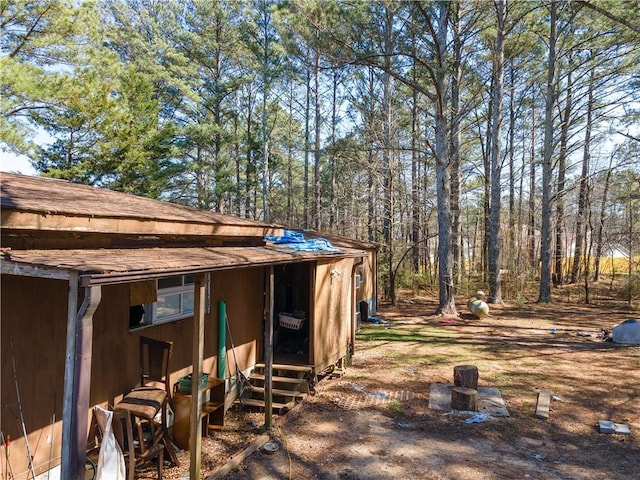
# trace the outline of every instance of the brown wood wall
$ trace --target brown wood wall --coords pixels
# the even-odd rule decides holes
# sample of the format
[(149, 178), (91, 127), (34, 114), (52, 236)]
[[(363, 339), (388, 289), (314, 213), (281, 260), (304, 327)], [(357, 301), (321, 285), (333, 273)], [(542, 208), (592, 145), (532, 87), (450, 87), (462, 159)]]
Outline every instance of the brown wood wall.
[[(60, 460), (67, 314), (68, 282), (62, 281), (3, 275), (1, 281), (1, 347), (2, 359), (0, 385), (0, 430), (13, 438), (10, 459), (14, 474), (26, 473), (28, 466), (24, 438), (17, 422), (17, 408), (11, 358), (10, 339), (12, 340), (20, 393), (30, 447), (38, 473), (46, 470), (50, 455), (56, 465)], [(133, 331), (129, 331), (129, 307), (131, 303), (131, 287), (127, 284), (102, 287), (102, 299), (93, 317), (93, 343), (90, 405), (114, 405), (131, 389), (139, 383), (139, 337), (143, 335), (174, 342), (171, 366), (173, 384), (182, 376), (191, 371), (193, 319), (189, 318)], [(242, 370), (253, 366), (261, 356), (264, 282), (264, 267), (212, 273), (210, 311), (205, 317), (204, 371), (217, 376), (218, 334), (218, 299), (227, 302), (227, 315), (236, 350), (235, 354)], [(227, 338), (227, 375), (236, 373), (231, 341)], [(54, 405), (56, 422), (52, 428)], [(0, 458), (6, 458), (2, 447)], [(47, 443), (47, 436), (51, 436), (51, 443)]]
[[(375, 250), (370, 250), (368, 256), (364, 258), (362, 267), (364, 275), (364, 281), (356, 291), (356, 302), (373, 299), (376, 297), (376, 265), (377, 259)], [(371, 311), (370, 314), (374, 314), (376, 312)]]
[[(351, 336), (351, 328), (353, 304), (352, 299), (352, 274), (353, 258), (317, 263), (313, 323), (313, 363), (318, 371), (333, 364), (346, 355), (348, 346)], [(340, 271), (339, 275), (331, 275), (332, 270)]]
[[(19, 414), (13, 370), (13, 361), (15, 359), (17, 381), (31, 454), (34, 458), (34, 465), (39, 466), (47, 462), (53, 445), (53, 456), (59, 456), (62, 412), (66, 331), (68, 285), (67, 281), (36, 279), (2, 274), (1, 283), (0, 349), (2, 358), (0, 385), (0, 431), (12, 438), (9, 461), (16, 478), (22, 472), (26, 472), (28, 465), (24, 439), (18, 422)], [(47, 436), (52, 434), (52, 420), (54, 413), (57, 423), (51, 439), (53, 443), (47, 443)], [(0, 453), (4, 469), (5, 451), (2, 446)], [(11, 353), (11, 340), (13, 340), (13, 359)]]
[[(64, 281), (2, 275), (1, 283), (1, 313), (0, 322), (2, 359), (0, 385), (0, 430), (13, 438), (10, 459), (15, 478), (26, 473), (28, 465), (24, 440), (17, 419), (18, 415), (10, 343), (12, 339), (20, 395), (29, 442), (37, 474), (46, 471), (50, 455), (56, 465), (60, 460), (66, 338), (68, 283)], [(191, 370), (193, 319), (189, 318), (133, 331), (129, 331), (129, 308), (140, 287), (122, 284), (102, 287), (102, 300), (93, 317), (93, 345), (90, 405), (112, 405), (139, 382), (139, 337), (143, 335), (175, 342), (171, 366), (173, 383)], [(212, 272), (210, 310), (205, 319), (204, 371), (217, 376), (218, 334), (218, 300), (226, 301), (228, 320), (240, 370), (246, 370), (262, 359), (265, 267)], [(330, 261), (318, 262), (314, 280), (313, 306), (310, 318), (312, 330), (311, 361), (318, 370), (334, 363), (346, 354), (351, 335), (353, 258)], [(227, 334), (227, 378), (237, 373), (231, 341)], [(373, 296), (375, 284), (371, 273), (366, 270), (362, 294)], [(335, 268), (342, 273), (332, 278), (331, 273)], [(0, 458), (5, 458), (4, 446), (0, 451)]]
[[(265, 268), (252, 268), (250, 269), (224, 271), (213, 274), (211, 278), (211, 302), (212, 312), (215, 316), (215, 326), (217, 330), (218, 306), (218, 300), (226, 301), (228, 323), (235, 348), (235, 355), (238, 361), (240, 370), (244, 370), (256, 364), (262, 357), (263, 320), (264, 312), (264, 288)], [(231, 340), (227, 334), (227, 377), (236, 375), (236, 368), (232, 349)]]

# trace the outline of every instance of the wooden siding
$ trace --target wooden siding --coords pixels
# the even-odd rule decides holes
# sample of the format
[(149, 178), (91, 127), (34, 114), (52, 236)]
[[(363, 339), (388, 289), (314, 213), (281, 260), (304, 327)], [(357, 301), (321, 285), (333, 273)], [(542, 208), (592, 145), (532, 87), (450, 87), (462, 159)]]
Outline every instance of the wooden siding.
[(236, 375), (235, 359), (236, 357), (241, 371), (253, 366), (262, 355), (262, 341), (264, 306), (264, 288), (265, 268), (253, 268), (241, 270), (232, 270), (221, 272), (216, 272), (211, 275), (211, 308), (215, 317), (216, 329), (218, 316), (217, 309), (218, 301), (222, 300), (226, 302), (228, 324), (235, 347), (235, 358), (230, 339), (228, 335), (226, 340), (227, 352), (227, 377)]
[(12, 229), (3, 224), (0, 247), (17, 250), (52, 249), (80, 249), (176, 247), (241, 246), (260, 246), (264, 244), (263, 236), (217, 235), (145, 235), (90, 233), (74, 231), (30, 230)]
[(331, 261), (318, 261), (316, 269), (313, 326), (313, 363), (318, 371), (333, 364), (346, 355), (351, 336), (352, 309), (352, 274), (353, 258)]
[[(26, 471), (28, 466), (24, 440), (18, 422), (19, 416), (13, 370), (13, 360), (15, 361), (19, 391), (30, 448), (38, 474), (48, 461), (52, 445), (47, 442), (47, 436), (52, 434), (51, 426), (53, 414), (57, 420), (52, 438), (54, 458), (59, 458), (63, 399), (63, 385), (66, 339), (66, 318), (68, 282), (62, 281), (3, 275), (1, 283), (1, 339), (0, 349), (2, 356), (1, 371), (0, 430), (12, 438), (10, 461), (14, 474)], [(0, 453), (4, 463), (5, 453), (3, 446)], [(11, 357), (11, 339), (13, 343), (13, 359)]]
[(377, 295), (377, 253), (375, 250), (371, 250), (365, 258), (364, 256), (362, 267), (361, 265), (363, 276), (363, 281), (360, 286), (356, 289), (356, 304), (363, 300), (369, 302), (369, 312), (371, 315), (375, 314), (377, 303), (376, 299)]
[[(50, 453), (55, 464), (59, 463), (61, 447), (61, 424), (64, 387), (63, 383), (66, 341), (67, 295), (68, 285), (66, 281), (3, 275), (1, 284), (2, 306), (1, 315), (2, 351), (0, 430), (12, 437), (11, 465), (16, 476), (28, 469), (24, 441), (16, 419), (17, 409), (9, 344), (12, 337), (21, 398), (30, 445), (38, 473), (46, 470)], [(193, 318), (189, 318), (129, 331), (129, 306), (138, 299), (136, 292), (140, 287), (127, 284), (102, 286), (102, 300), (93, 317), (93, 345), (90, 405), (114, 405), (132, 388), (139, 384), (139, 339), (141, 335), (172, 341), (174, 345), (171, 366), (171, 384), (191, 371)], [(261, 354), (263, 305), (264, 267), (212, 273), (210, 311), (205, 317), (204, 371), (217, 376), (218, 332), (217, 300), (226, 300), (228, 321), (236, 348), (235, 355), (242, 370), (253, 366)], [(230, 340), (227, 337), (227, 375), (237, 373)], [(52, 432), (51, 420), (55, 410), (56, 423)], [(45, 443), (50, 434), (53, 444)], [(90, 446), (93, 432), (93, 425), (90, 431)], [(0, 454), (4, 459), (4, 450), (0, 449)], [(86, 412), (90, 421), (92, 412)]]

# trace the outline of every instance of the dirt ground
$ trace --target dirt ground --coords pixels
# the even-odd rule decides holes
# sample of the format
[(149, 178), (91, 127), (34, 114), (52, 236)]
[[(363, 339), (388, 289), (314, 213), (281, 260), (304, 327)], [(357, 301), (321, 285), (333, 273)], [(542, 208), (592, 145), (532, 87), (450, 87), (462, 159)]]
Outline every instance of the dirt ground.
[[(491, 315), (481, 320), (470, 317), (460, 303), (461, 318), (444, 318), (433, 315), (436, 306), (432, 298), (403, 296), (395, 308), (384, 304), (377, 313), (385, 324), (365, 324), (358, 335), (353, 362), (342, 377), (321, 379), (314, 394), (280, 419), (270, 435), (280, 450), (270, 454), (261, 448), (222, 478), (262, 480), (315, 478), (328, 480), (421, 479), (479, 480), (484, 479), (640, 479), (640, 346), (624, 346), (601, 341), (602, 330), (640, 314), (615, 301), (601, 301), (595, 306), (580, 306), (560, 300), (548, 305), (535, 304), (491, 306)], [(470, 424), (463, 421), (470, 416), (429, 409), (429, 393), (431, 383), (452, 383), (454, 365), (475, 364), (479, 370), (479, 386), (499, 388), (510, 416)], [(259, 435), (265, 418), (261, 412), (243, 412), (235, 409), (229, 412), (224, 430), (203, 442), (203, 471), (206, 478)], [(548, 421), (535, 418), (537, 395), (540, 389), (549, 389), (553, 397)], [(599, 434), (598, 420), (608, 420), (629, 425), (631, 435)], [(188, 452), (180, 452), (184, 465), (165, 469), (165, 478), (188, 478)]]

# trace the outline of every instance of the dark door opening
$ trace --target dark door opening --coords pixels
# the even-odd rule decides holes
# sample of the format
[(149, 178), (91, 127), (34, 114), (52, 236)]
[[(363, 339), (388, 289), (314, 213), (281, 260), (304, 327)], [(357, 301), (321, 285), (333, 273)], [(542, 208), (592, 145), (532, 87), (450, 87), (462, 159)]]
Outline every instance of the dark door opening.
[(274, 270), (274, 363), (304, 365), (308, 364), (309, 354), (310, 285), (310, 270), (311, 266), (309, 262), (276, 266)]

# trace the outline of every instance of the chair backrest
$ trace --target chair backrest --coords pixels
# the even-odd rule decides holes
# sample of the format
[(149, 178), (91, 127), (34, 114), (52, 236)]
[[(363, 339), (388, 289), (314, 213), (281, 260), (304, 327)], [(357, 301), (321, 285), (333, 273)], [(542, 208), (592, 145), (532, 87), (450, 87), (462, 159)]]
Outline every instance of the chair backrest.
[(172, 353), (172, 344), (174, 343), (142, 336), (140, 338), (140, 381), (142, 386), (146, 385), (150, 382), (159, 382), (164, 384), (168, 395), (170, 395), (169, 372), (169, 365)]

